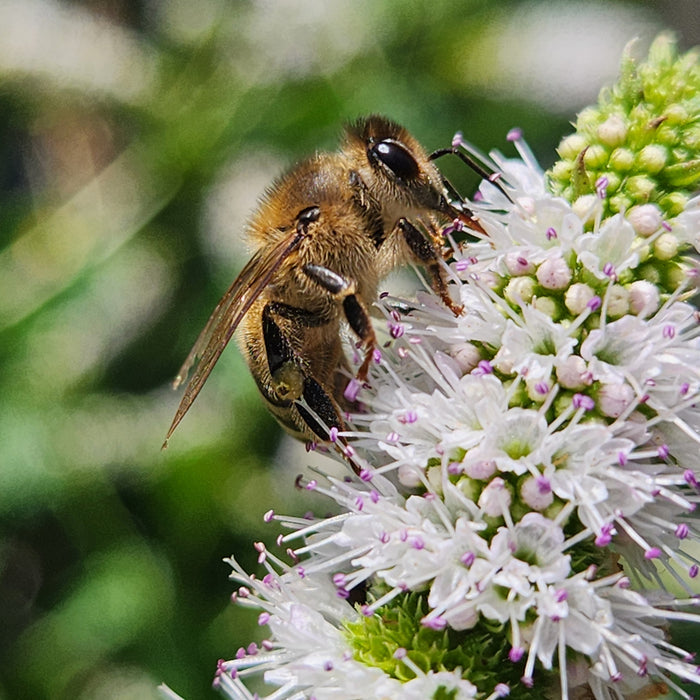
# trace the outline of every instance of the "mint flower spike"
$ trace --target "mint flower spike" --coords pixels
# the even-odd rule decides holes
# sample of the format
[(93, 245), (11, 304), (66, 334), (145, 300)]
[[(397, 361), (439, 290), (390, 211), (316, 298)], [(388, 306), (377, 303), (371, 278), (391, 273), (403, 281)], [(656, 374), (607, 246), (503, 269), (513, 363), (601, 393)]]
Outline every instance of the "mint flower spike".
[[(667, 177), (661, 197), (615, 212), (608, 202), (614, 189), (608, 176), (595, 173), (594, 193), (568, 198), (555, 193), (516, 130), (508, 137), (520, 157), (509, 158), (495, 152), (483, 158), (457, 137), (454, 142), (498, 174), (498, 185), (485, 180), (470, 206), (488, 235), (460, 242), (458, 226), (448, 227), (450, 294), (466, 311), (457, 319), (429, 289), (410, 301), (383, 296), (379, 307), (386, 320), (386, 341), (368, 387), (357, 388), (362, 410), (349, 417), (347, 437), (362, 471), (343, 480), (323, 472), (298, 486), (334, 502), (337, 514), (331, 517), (265, 515), (283, 530), (273, 551), (255, 545), (266, 574), (259, 580), (230, 559), (239, 603), (260, 609), (259, 623), (270, 631), (265, 641), (244, 648), (218, 667), (215, 683), (231, 698), (252, 698), (245, 681), (258, 672), (270, 687), (269, 700), (381, 698), (441, 700), (552, 697), (638, 700), (674, 692), (689, 699), (691, 684), (700, 685), (700, 671), (689, 654), (666, 637), (672, 621), (700, 625), (698, 589), (700, 533), (694, 513), (700, 499), (700, 313), (689, 301), (697, 270), (684, 252), (700, 248), (700, 201), (682, 190), (682, 205), (671, 215), (661, 207), (680, 190)], [(700, 120), (700, 107), (682, 82), (698, 77), (687, 56), (677, 59), (667, 38), (655, 42), (648, 63), (626, 69), (622, 81), (639, 86), (611, 88), (611, 96), (627, 95), (622, 116), (639, 114), (670, 75), (687, 111), (683, 139)]]
[(603, 206), (603, 216), (630, 211), (635, 207), (653, 205), (664, 220), (672, 219), (682, 212), (700, 180), (700, 66), (698, 49), (678, 56), (674, 39), (668, 34), (662, 34), (653, 42), (646, 62), (637, 63), (632, 55), (633, 43), (627, 46), (622, 63), (620, 80), (614, 87), (602, 89), (598, 104), (581, 112), (575, 124), (576, 131), (561, 142), (558, 151), (561, 158), (547, 175), (551, 190), (571, 202), (594, 195), (598, 182), (605, 181), (606, 196)]

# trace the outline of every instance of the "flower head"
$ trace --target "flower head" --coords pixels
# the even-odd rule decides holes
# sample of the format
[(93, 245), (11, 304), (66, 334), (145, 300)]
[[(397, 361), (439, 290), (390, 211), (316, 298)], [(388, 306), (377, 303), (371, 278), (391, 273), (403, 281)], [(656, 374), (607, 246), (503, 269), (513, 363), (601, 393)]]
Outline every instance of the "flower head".
[[(549, 183), (518, 134), (512, 136), (521, 158), (492, 154), (486, 165), (501, 174), (497, 184), (485, 181), (472, 208), (487, 234), (477, 241), (455, 241), (449, 270), (451, 294), (466, 311), (457, 317), (429, 292), (404, 305), (387, 296), (380, 305), (389, 323), (387, 345), (367, 387), (356, 387), (362, 405), (342, 437), (351, 442), (363, 476), (342, 480), (326, 475), (313, 489), (336, 502), (339, 515), (311, 520), (270, 516), (288, 530), (279, 543), (293, 552), (293, 566), (265, 552), (266, 577), (258, 582), (233, 563), (235, 578), (245, 585), (242, 601), (263, 609), (271, 640), (223, 665), (217, 682), (234, 697), (246, 697), (242, 677), (258, 668), (277, 689), (270, 697), (435, 697), (531, 697), (536, 684), (542, 697), (556, 687), (563, 698), (580, 688), (597, 698), (640, 697), (662, 683), (689, 698), (679, 682), (700, 682), (687, 653), (665, 640), (669, 621), (700, 622), (667, 588), (667, 579), (692, 596), (699, 567), (693, 552), (700, 535), (690, 516), (698, 502), (700, 423), (700, 330), (698, 313), (687, 299), (695, 269), (683, 251), (700, 238), (697, 204), (690, 199), (679, 209), (667, 208), (662, 194), (649, 203), (622, 208), (608, 198), (638, 192), (641, 181), (617, 182), (613, 173), (600, 175), (591, 197)], [(622, 148), (638, 129), (633, 117), (611, 108), (597, 122), (596, 135), (607, 148)], [(668, 186), (679, 176), (655, 165), (662, 153), (645, 143), (636, 157)], [(667, 60), (657, 45), (651, 60)], [(693, 97), (679, 88), (685, 108)]]

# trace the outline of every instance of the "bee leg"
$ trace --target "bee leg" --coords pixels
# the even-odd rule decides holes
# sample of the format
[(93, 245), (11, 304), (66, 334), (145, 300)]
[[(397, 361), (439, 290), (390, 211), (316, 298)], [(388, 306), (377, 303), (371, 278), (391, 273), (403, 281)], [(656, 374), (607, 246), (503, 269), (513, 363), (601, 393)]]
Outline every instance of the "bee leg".
[(376, 338), (368, 312), (357, 297), (355, 282), (345, 278), (326, 267), (313, 264), (307, 264), (302, 268), (306, 274), (332, 295), (342, 300), (343, 312), (350, 326), (362, 342), (366, 349), (364, 360), (357, 374), (357, 379), (364, 382), (367, 378), (369, 367), (376, 344)]
[(312, 376), (307, 376), (304, 383), (303, 396), (304, 403), (300, 400), (295, 401), (295, 407), (310, 431), (324, 442), (333, 441), (337, 450), (348, 462), (355, 473), (360, 476), (361, 467), (353, 457), (353, 450), (344, 436), (331, 437), (331, 431), (334, 427), (338, 431), (345, 430), (346, 426), (338, 412), (336, 404), (319, 383)]
[(295, 402), (295, 406), (306, 424), (313, 433), (323, 441), (330, 441), (330, 429), (334, 427), (338, 430), (343, 430), (345, 426), (332, 399), (319, 383), (312, 376), (306, 376), (302, 393), (305, 404), (299, 401)]
[(267, 399), (275, 405), (282, 407), (290, 406), (291, 402), (302, 395), (305, 375), (301, 369), (301, 365), (293, 349), (277, 323), (273, 319), (269, 303), (264, 308), (262, 314), (262, 329), (269, 372), (271, 380), (270, 387), (273, 397), (268, 390), (264, 392)]
[(421, 231), (405, 218), (397, 220), (397, 226), (417, 262), (424, 265), (430, 277), (431, 287), (440, 297), (447, 307), (458, 317), (463, 311), (463, 306), (455, 304), (449, 294), (443, 268), (440, 264), (440, 257), (432, 243)]
[(330, 429), (334, 427), (342, 431), (345, 427), (334, 401), (317, 381), (303, 370), (303, 364), (280, 327), (273, 318), (274, 302), (264, 306), (262, 314), (263, 335), (268, 366), (271, 378), (269, 390), (264, 387), (260, 387), (263, 394), (270, 404), (274, 414), (282, 424), (293, 432), (298, 431), (298, 426), (289, 420), (288, 407), (294, 406), (310, 432), (324, 442), (330, 441)]

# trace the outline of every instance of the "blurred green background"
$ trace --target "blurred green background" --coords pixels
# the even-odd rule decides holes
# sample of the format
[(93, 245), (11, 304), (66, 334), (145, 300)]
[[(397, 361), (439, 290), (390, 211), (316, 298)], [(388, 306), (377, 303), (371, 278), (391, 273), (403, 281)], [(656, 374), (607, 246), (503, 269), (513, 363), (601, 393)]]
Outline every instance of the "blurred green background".
[[(227, 351), (166, 452), (159, 449), (179, 399), (168, 386), (218, 299), (247, 257), (240, 230), (268, 181), (305, 153), (336, 146), (341, 124), (359, 115), (380, 111), (407, 125), (430, 150), (447, 145), (457, 129), (483, 149), (504, 148), (506, 131), (519, 125), (545, 168), (574, 114), (614, 78), (622, 48), (631, 37), (640, 36), (642, 50), (661, 28), (675, 29), (683, 49), (700, 42), (697, 0), (650, 2), (512, 2), (424, 0), (247, 0), (0, 0), (0, 698), (150, 698), (161, 681), (191, 700), (216, 697), (210, 687), (217, 657), (231, 657), (240, 645), (261, 637), (254, 617), (228, 603), (232, 587), (222, 558), (233, 553), (249, 569), (255, 569), (253, 540), (273, 541), (277, 531), (261, 522), (266, 509), (302, 513), (317, 504), (293, 489), (293, 477), (308, 461), (302, 447), (286, 439), (264, 409), (236, 348)], [(444, 162), (444, 169), (466, 194), (475, 180), (461, 165)]]

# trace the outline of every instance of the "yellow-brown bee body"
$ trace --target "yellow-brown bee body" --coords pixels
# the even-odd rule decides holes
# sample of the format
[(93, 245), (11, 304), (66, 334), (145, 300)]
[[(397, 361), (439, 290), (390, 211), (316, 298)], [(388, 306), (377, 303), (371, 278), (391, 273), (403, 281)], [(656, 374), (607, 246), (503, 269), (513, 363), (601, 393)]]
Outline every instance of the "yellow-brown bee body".
[(340, 151), (317, 155), (299, 164), (269, 187), (248, 227), (248, 235), (256, 253), (219, 303), (174, 382), (180, 384), (199, 357), (199, 361), (168, 433), (169, 437), (194, 400), (228, 341), (240, 325), (239, 341), (252, 374), (270, 410), (288, 431), (303, 439), (327, 440), (332, 428), (342, 429), (343, 390), (351, 374), (341, 341), (341, 324), (346, 322), (364, 349), (364, 359), (357, 376), (365, 380), (376, 341), (368, 311), (376, 297), (379, 282), (395, 267), (412, 260), (425, 266), (433, 288), (456, 314), (460, 311), (448, 296), (439, 250), (434, 241), (438, 222), (459, 217), (468, 225), (479, 229), (478, 223), (448, 202), (442, 177), (421, 146), (404, 128), (382, 117), (370, 116), (348, 127)]

